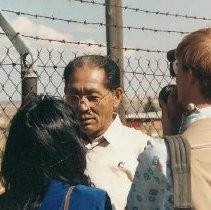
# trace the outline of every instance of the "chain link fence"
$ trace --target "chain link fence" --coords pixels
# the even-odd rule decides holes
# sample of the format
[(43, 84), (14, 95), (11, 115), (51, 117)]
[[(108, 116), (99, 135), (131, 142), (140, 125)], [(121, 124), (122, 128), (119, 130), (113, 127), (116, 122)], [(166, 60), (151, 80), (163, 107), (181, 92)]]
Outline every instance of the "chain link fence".
[[(38, 76), (38, 93), (47, 93), (58, 96), (63, 96), (64, 84), (62, 76), (65, 67), (69, 62), (77, 56), (88, 54), (99, 54), (106, 55), (106, 44), (101, 35), (103, 34), (105, 39), (106, 29), (106, 21), (99, 17), (99, 21), (93, 21), (86, 18), (83, 20), (72, 17), (68, 19), (40, 14), (34, 14), (21, 11), (16, 11), (4, 8), (3, 12), (11, 15), (18, 16), (16, 20), (17, 22), (16, 28), (25, 41), (30, 42), (30, 48), (33, 52), (35, 63), (33, 67)], [(124, 35), (129, 37), (128, 43), (124, 43), (124, 46), (120, 50), (124, 50), (124, 67), (123, 71), (124, 77), (123, 81), (124, 85), (124, 95), (122, 104), (125, 116), (125, 122), (128, 126), (133, 127), (153, 136), (162, 136), (162, 129), (160, 120), (161, 114), (157, 98), (162, 87), (172, 82), (169, 74), (168, 65), (166, 58), (166, 50), (160, 49), (154, 49), (153, 41), (157, 42), (165, 36), (170, 40), (169, 34), (177, 36), (181, 39), (181, 35), (185, 35), (189, 32), (185, 30), (176, 30), (155, 28), (142, 25), (126, 24), (119, 25), (108, 25), (111, 27), (124, 29)], [(19, 54), (7, 39), (7, 34), (0, 30), (0, 134), (0, 151), (3, 151), (4, 142), (9, 123), (15, 113), (20, 106), (22, 96), (21, 61)], [(72, 24), (80, 28), (84, 27), (84, 32), (80, 32), (85, 34), (91, 31), (98, 34), (99, 40), (94, 40), (93, 37), (85, 39), (80, 38), (80, 36), (73, 39), (71, 35), (47, 29), (38, 23), (42, 20), (48, 21), (52, 24), (56, 25), (57, 23), (62, 24), (66, 27)], [(125, 6), (121, 6), (125, 15), (152, 15), (164, 17), (197, 20), (209, 21), (210, 19), (203, 17), (197, 17), (166, 12), (146, 10)], [(106, 6), (117, 7), (114, 5), (107, 5), (98, 1), (82, 0), (73, 0), (78, 3), (78, 7), (88, 7), (104, 11)], [(20, 25), (23, 22), (32, 28), (41, 29), (46, 29), (45, 33), (32, 34), (29, 30), (22, 31)], [(141, 36), (145, 33), (147, 37), (141, 41), (139, 45), (135, 43), (135, 47), (130, 43), (134, 36), (133, 32), (138, 32)], [(156, 40), (147, 39), (149, 34), (153, 34)], [(52, 37), (48, 36), (43, 36), (50, 33), (54, 35)], [(145, 40), (148, 40), (149, 48), (145, 44)], [(165, 47), (163, 49), (170, 49)]]
[[(97, 54), (106, 55), (107, 45), (107, 28), (123, 30), (124, 35), (123, 46), (117, 47), (112, 43), (110, 48), (124, 53), (123, 60), (123, 73), (124, 95), (121, 106), (120, 113), (124, 115), (124, 121), (127, 126), (135, 128), (149, 135), (157, 137), (162, 136), (161, 113), (158, 101), (158, 96), (160, 91), (165, 85), (176, 82), (170, 77), (169, 70), (169, 64), (166, 58), (166, 52), (171, 49), (175, 48), (182, 37), (190, 32), (210, 25), (211, 18), (205, 16), (211, 14), (202, 10), (204, 16), (192, 14), (194, 8), (191, 4), (187, 6), (189, 14), (181, 14), (185, 7), (183, 6), (177, 7), (176, 12), (159, 10), (159, 8), (165, 8), (162, 4), (150, 7), (155, 9), (145, 9), (135, 5), (140, 5), (139, 1), (134, 2), (127, 0), (128, 5), (120, 5), (108, 4), (105, 2), (113, 2), (104, 0), (72, 0), (67, 2), (71, 5), (64, 5), (62, 14), (55, 6), (53, 13), (49, 15), (49, 5), (47, 12), (43, 9), (45, 4), (44, 0), (40, 6), (36, 1), (37, 8), (28, 7), (28, 11), (23, 11), (25, 7), (18, 3), (21, 6), (16, 8), (15, 4), (10, 6), (12, 8), (3, 8), (4, 2), (1, 3), (1, 12), (7, 15), (7, 19), (12, 21), (12, 25), (14, 32), (12, 39), (19, 35), (32, 53), (34, 60), (33, 70), (37, 72), (37, 84), (38, 94), (45, 93), (63, 97), (64, 91), (63, 71), (66, 65), (73, 59), (78, 56), (89, 54)], [(2, 25), (0, 21), (0, 167), (9, 126), (12, 118), (20, 106), (23, 95), (22, 87), (23, 83), (23, 60), (20, 55), (10, 42), (8, 38), (11, 34), (1, 30)], [(105, 12), (107, 7), (110, 7), (122, 9), (123, 21), (117, 24), (106, 21)], [(207, 4), (201, 4), (206, 8)], [(80, 16), (76, 11), (80, 11)]]
[[(124, 57), (124, 96), (122, 105), (125, 112), (126, 123), (128, 126), (135, 127), (151, 135), (161, 135), (162, 131), (160, 121), (160, 111), (157, 99), (157, 95), (162, 87), (171, 81), (168, 70), (168, 63), (165, 59), (155, 58), (150, 59), (142, 57)], [(12, 48), (1, 49), (0, 60), (0, 93), (1, 97), (0, 110), (0, 135), (1, 149), (3, 149), (3, 140), (5, 137), (8, 125), (10, 121), (20, 105), (21, 97), (21, 62), (18, 53)], [(74, 52), (60, 52), (52, 50), (37, 50), (36, 61), (34, 67), (38, 75), (38, 93), (47, 93), (63, 97), (64, 84), (63, 79), (63, 72), (65, 67), (69, 61), (80, 55)]]

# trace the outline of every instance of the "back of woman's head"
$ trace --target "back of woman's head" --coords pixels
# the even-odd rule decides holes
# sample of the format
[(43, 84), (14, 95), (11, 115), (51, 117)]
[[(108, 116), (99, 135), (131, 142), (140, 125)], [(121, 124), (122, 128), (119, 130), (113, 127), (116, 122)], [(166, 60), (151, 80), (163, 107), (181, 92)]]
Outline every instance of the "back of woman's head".
[(77, 135), (77, 128), (72, 111), (62, 100), (51, 96), (45, 96), (41, 95), (37, 97), (35, 96), (30, 98), (27, 104), (18, 110), (11, 123), (2, 164), (2, 173), (4, 180), (6, 191), (19, 191), (20, 193), (41, 192), (49, 184), (50, 180), (54, 179), (66, 181), (73, 185), (80, 183), (84, 184), (88, 183), (87, 177), (83, 174), (86, 166), (85, 155), (85, 151)]

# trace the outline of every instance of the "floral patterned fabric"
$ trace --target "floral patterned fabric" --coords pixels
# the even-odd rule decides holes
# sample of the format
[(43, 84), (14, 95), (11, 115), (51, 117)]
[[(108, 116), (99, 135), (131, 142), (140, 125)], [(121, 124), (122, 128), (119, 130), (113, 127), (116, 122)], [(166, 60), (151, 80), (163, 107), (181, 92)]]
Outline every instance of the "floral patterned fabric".
[[(127, 210), (173, 210), (173, 187), (171, 170), (170, 165), (167, 148), (164, 139), (153, 139), (148, 141), (146, 146), (144, 152), (139, 155), (138, 159), (139, 163), (137, 168), (135, 174), (134, 180), (127, 199)], [(194, 112), (185, 118), (182, 124), (181, 128), (181, 132), (185, 131), (188, 126), (194, 122), (202, 119), (211, 118), (211, 106), (209, 106), (204, 108), (198, 109)]]
[(136, 171), (132, 186), (129, 193), (127, 203), (127, 210), (173, 210), (173, 195), (172, 182), (171, 171), (169, 161), (167, 157), (167, 150), (165, 142), (163, 139), (153, 139), (148, 141), (147, 145), (144, 152), (140, 154), (139, 159), (139, 164)]

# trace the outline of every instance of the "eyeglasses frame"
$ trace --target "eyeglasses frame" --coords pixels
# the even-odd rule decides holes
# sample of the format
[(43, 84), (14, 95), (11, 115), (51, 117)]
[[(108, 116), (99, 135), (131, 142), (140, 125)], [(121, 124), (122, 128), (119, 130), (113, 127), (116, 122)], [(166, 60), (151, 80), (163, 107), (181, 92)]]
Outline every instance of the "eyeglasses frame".
[[(95, 102), (97, 103), (93, 106), (90, 106), (89, 103), (89, 99), (88, 101), (87, 96), (91, 96), (89, 95), (79, 95), (81, 96), (74, 94), (69, 94), (69, 96), (74, 96), (78, 98), (77, 101), (78, 99), (78, 104), (75, 106), (73, 107), (75, 107), (79, 106), (82, 100), (83, 100), (84, 103), (90, 108), (94, 108), (99, 105), (104, 98), (110, 93), (112, 93), (111, 89), (110, 91), (109, 89), (106, 94), (100, 97), (99, 96), (98, 102)], [(85, 100), (83, 99), (84, 97), (85, 99)]]

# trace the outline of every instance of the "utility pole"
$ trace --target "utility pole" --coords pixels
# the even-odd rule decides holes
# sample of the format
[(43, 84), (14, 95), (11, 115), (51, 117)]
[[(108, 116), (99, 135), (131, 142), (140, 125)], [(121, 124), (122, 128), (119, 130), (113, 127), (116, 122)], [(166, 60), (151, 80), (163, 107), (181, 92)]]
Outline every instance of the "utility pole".
[[(123, 25), (122, 14), (122, 0), (105, 0), (106, 8), (106, 30), (107, 50), (107, 55), (117, 62), (120, 68), (121, 72), (121, 85), (123, 89), (124, 87), (124, 73), (123, 52), (123, 28), (117, 26), (121, 26)], [(119, 113), (120, 117), (123, 122), (125, 121), (125, 111), (123, 105), (123, 101), (119, 109)]]

